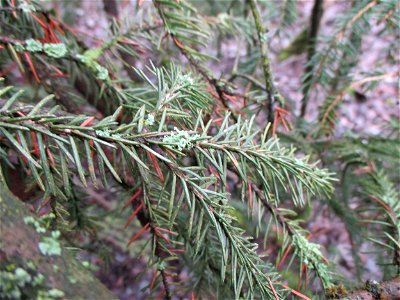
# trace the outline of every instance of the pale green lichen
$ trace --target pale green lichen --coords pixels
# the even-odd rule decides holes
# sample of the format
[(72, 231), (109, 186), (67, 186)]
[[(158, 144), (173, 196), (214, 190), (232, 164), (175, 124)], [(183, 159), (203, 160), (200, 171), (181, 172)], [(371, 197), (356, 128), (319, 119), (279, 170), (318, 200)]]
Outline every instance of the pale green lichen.
[(75, 284), (79, 281), (73, 276), (68, 276), (68, 280), (71, 284)]
[(25, 41), (26, 46), (26, 50), (28, 50), (30, 52), (39, 52), (43, 50), (43, 46), (41, 42), (37, 40), (31, 39), (29, 39)]
[(266, 43), (268, 40), (268, 33), (265, 33), (262, 35), (261, 36), (260, 42), (262, 43)]
[(95, 75), (97, 79), (102, 80), (106, 80), (109, 78), (109, 74), (107, 69), (101, 66), (96, 60), (97, 59), (99, 54), (96, 50), (98, 48), (86, 51), (83, 55), (79, 54), (75, 56), (90, 69)]
[(97, 136), (104, 137), (109, 137), (111, 136), (110, 131), (109, 129), (104, 129), (106, 130), (96, 130), (95, 132)]
[(305, 264), (311, 269), (315, 269), (318, 273), (319, 276), (323, 282), (325, 288), (326, 288), (332, 285), (331, 278), (327, 266), (322, 262), (323, 256), (320, 250), (320, 245), (310, 242), (302, 235), (297, 234), (293, 236), (293, 243), (295, 247), (295, 253), (300, 256), (301, 260)]
[(119, 138), (123, 136), (119, 133), (110, 133), (112, 132), (108, 129), (103, 129), (105, 130), (96, 130), (95, 132), (97, 136), (107, 138)]
[(174, 128), (176, 132), (163, 138), (163, 142), (174, 148), (178, 149), (180, 151), (191, 148), (194, 141), (195, 141), (199, 138), (198, 134), (191, 135), (186, 131), (180, 130), (176, 128)]
[(44, 52), (49, 56), (53, 57), (58, 58), (64, 57), (67, 53), (67, 49), (64, 43), (45, 43), (43, 49), (44, 47)]
[(16, 42), (14, 45), (14, 47), (17, 52), (21, 52), (25, 50), (25, 48), (20, 42)]
[(54, 288), (47, 291), (43, 290), (39, 291), (36, 299), (39, 300), (50, 300), (57, 299), (61, 298), (65, 296), (65, 293), (62, 291)]
[(294, 235), (293, 238), (293, 242), (296, 247), (296, 249), (301, 249), (301, 256), (304, 263), (308, 265), (308, 264), (313, 263), (316, 261), (320, 261), (322, 257), (322, 254), (320, 250), (320, 245), (313, 243), (309, 242), (304, 236), (300, 235)]
[(88, 65), (88, 64), (90, 60), (91, 59), (88, 59), (85, 55), (77, 54), (76, 57), (78, 59), (83, 63), (87, 65)]
[(165, 262), (161, 260), (161, 262), (160, 260), (157, 264), (157, 269), (160, 271), (164, 271), (166, 267)]
[(82, 266), (88, 270), (92, 272), (96, 272), (100, 269), (97, 266), (89, 261), (81, 261)]
[(35, 286), (40, 285), (44, 283), (45, 277), (40, 273), (38, 274), (33, 278), (32, 285)]
[(194, 80), (193, 79), (189, 74), (186, 74), (182, 76), (182, 80), (185, 84), (189, 85), (193, 85), (194, 84)]
[(61, 247), (60, 241), (58, 239), (60, 235), (60, 231), (52, 231), (51, 236), (49, 237), (43, 237), (39, 243), (38, 245), (39, 247), (40, 252), (44, 255), (51, 256), (56, 256), (61, 255), (62, 250)]
[(13, 264), (9, 264), (5, 266), (5, 269), (0, 271), (0, 298), (13, 299), (26, 299), (35, 298), (30, 293), (36, 293), (36, 291), (40, 290), (40, 286), (44, 283), (45, 277), (41, 273), (33, 274), (31, 273), (35, 272), (35, 265), (31, 262), (27, 264), (28, 270), (26, 270), (22, 267), (17, 267)]
[(33, 225), (35, 228), (36, 232), (40, 233), (44, 233), (46, 232), (46, 228), (42, 226), (41, 222), (37, 220), (36, 220), (31, 216), (26, 216), (28, 217), (24, 217), (24, 223), (28, 225)]
[(89, 268), (90, 266), (90, 262), (86, 261), (82, 261), (81, 263), (85, 268)]
[(23, 287), (28, 283), (30, 282), (32, 278), (30, 274), (26, 271), (20, 267), (15, 270), (15, 276), (18, 286)]
[(35, 12), (36, 10), (34, 6), (35, 5), (30, 4), (26, 2), (22, 2), (18, 7), (20, 9), (25, 13)]
[(64, 297), (65, 293), (63, 291), (56, 289), (52, 288), (54, 289), (52, 289), (48, 291), (48, 295), (53, 298), (59, 298)]
[(95, 61), (100, 57), (103, 52), (102, 48), (101, 47), (97, 47), (97, 48), (90, 49), (85, 51), (83, 55), (80, 56), (84, 57), (84, 59), (86, 62), (91, 61)]
[(32, 52), (37, 52), (44, 51), (46, 55), (50, 56), (51, 57), (59, 58), (64, 57), (67, 53), (67, 49), (65, 44), (61, 43), (48, 43), (42, 44), (39, 40), (29, 39), (25, 41), (26, 48), (25, 46), (25, 49), (22, 45), (18, 45), (17, 51), (22, 51), (26, 50)]
[(37, 220), (33, 217), (32, 216), (28, 216), (24, 217), (24, 223), (28, 225), (33, 225), (38, 233), (45, 233), (46, 231), (46, 227), (47, 229), (50, 225), (51, 220), (55, 218), (55, 215), (52, 213), (48, 213), (50, 214), (45, 215)]
[[(52, 256), (53, 255), (61, 255), (61, 245), (59, 239), (61, 232), (57, 230), (55, 231), (51, 231), (51, 236), (47, 236), (42, 237), (38, 245), (40, 252), (44, 255)], [(39, 233), (46, 233), (46, 227), (49, 227), (51, 220), (55, 218), (55, 214), (49, 213), (51, 214), (46, 215), (38, 220), (31, 216), (24, 217), (25, 224), (29, 224), (34, 226), (36, 231)]]
[(146, 125), (150, 126), (154, 124), (155, 120), (155, 119), (154, 115), (150, 114), (148, 114), (147, 119), (145, 121), (145, 125)]
[(101, 80), (105, 80), (107, 79), (109, 74), (107, 69), (103, 67), (97, 63), (95, 63), (96, 77), (97, 79)]

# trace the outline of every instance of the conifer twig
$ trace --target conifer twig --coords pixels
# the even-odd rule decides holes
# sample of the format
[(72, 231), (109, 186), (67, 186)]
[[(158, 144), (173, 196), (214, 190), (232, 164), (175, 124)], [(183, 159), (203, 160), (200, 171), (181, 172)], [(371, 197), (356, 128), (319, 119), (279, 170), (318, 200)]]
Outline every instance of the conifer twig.
[[(160, 247), (160, 242), (159, 238), (156, 233), (154, 222), (150, 218), (147, 212), (148, 210), (144, 204), (143, 208), (138, 210), (137, 217), (143, 229), (148, 223), (150, 228), (151, 233), (156, 241), (155, 250), (155, 254), (158, 259), (161, 259), (168, 254)], [(165, 270), (159, 269), (162, 279), (164, 289), (166, 294), (164, 299), (171, 300), (171, 294), (169, 285), (168, 281), (166, 277)], [(136, 211), (140, 207), (141, 203), (144, 203), (143, 199), (136, 199), (136, 201), (131, 202), (132, 211)]]
[[(187, 59), (194, 69), (201, 74), (204, 79), (211, 85), (213, 86), (219, 97), (224, 107), (231, 111), (231, 117), (236, 123), (237, 117), (231, 110), (228, 104), (228, 100), (225, 95), (232, 96), (237, 96), (238, 94), (231, 91), (227, 83), (221, 80), (216, 78), (208, 69), (190, 53), (176, 36), (172, 32), (167, 31), (172, 40), (175, 45), (179, 50), (183, 56)], [(153, 2), (165, 26), (167, 26), (167, 21), (160, 3), (156, 0), (153, 1)]]

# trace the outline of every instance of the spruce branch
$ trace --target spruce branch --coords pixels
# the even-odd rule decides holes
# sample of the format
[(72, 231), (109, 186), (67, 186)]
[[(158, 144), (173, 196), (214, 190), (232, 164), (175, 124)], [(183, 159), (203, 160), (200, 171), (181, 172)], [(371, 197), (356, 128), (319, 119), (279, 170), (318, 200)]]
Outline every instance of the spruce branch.
[[(230, 110), (228, 102), (226, 95), (231, 96), (236, 96), (238, 93), (233, 92), (231, 88), (228, 83), (220, 79), (215, 78), (213, 74), (193, 55), (193, 51), (185, 46), (171, 29), (164, 11), (162, 3), (155, 0), (153, 2), (163, 22), (167, 32), (173, 41), (175, 45), (179, 50), (186, 58), (194, 69), (212, 86), (213, 86), (217, 94), (223, 105), (226, 109)], [(231, 116), (235, 122), (237, 121), (237, 117), (232, 112)]]
[[(177, 177), (188, 194), (182, 195), (190, 207), (196, 206), (202, 210), (217, 233), (217, 237), (221, 244), (222, 274), (225, 274), (229, 258), (236, 261), (231, 279), (236, 295), (240, 294), (241, 288), (235, 276), (245, 273), (250, 288), (254, 282), (262, 293), (273, 296), (277, 289), (270, 286), (268, 278), (272, 275), (265, 275), (258, 266), (261, 262), (254, 250), (254, 245), (242, 236), (241, 230), (233, 225), (233, 220), (228, 213), (229, 209), (227, 194), (221, 190), (214, 191), (204, 186), (214, 186), (215, 180), (207, 176), (195, 173), (188, 168), (180, 165), (175, 157), (168, 158), (163, 151), (174, 151), (180, 156), (184, 147), (199, 151), (211, 164), (224, 173), (221, 163), (213, 160), (215, 150), (238, 167), (235, 155), (239, 155), (254, 166), (264, 188), (270, 191), (269, 183), (265, 180), (265, 176), (272, 176), (276, 190), (278, 182), (291, 181), (300, 189), (302, 185), (313, 192), (323, 189), (329, 189), (329, 175), (321, 173), (315, 177), (314, 168), (307, 166), (300, 160), (293, 158), (283, 149), (272, 150), (274, 143), (266, 143), (261, 149), (252, 143), (253, 136), (246, 122), (242, 124), (229, 125), (227, 116), (219, 134), (208, 138), (205, 125), (201, 123), (197, 124), (205, 130), (199, 136), (191, 136), (187, 133), (181, 136), (168, 132), (157, 132), (135, 135), (124, 133), (123, 127), (130, 131), (141, 122), (136, 116), (130, 124), (120, 124), (111, 130), (116, 125), (115, 120), (119, 114), (118, 110), (111, 116), (98, 123), (83, 127), (68, 123), (69, 119), (56, 119), (54, 115), (37, 115), (46, 102), (42, 101), (29, 112), (22, 120), (15, 117), (9, 109), (13, 103), (6, 102), (0, 128), (12, 146), (24, 157), (32, 162), (31, 169), (40, 172), (43, 168), (45, 176), (49, 179), (66, 171), (58, 170), (57, 166), (52, 166), (52, 171), (48, 171), (42, 159), (40, 164), (28, 153), (27, 148), (21, 148), (9, 132), (16, 130), (21, 138), (22, 131), (31, 130), (46, 135), (48, 140), (55, 142), (75, 164), (83, 184), (86, 184), (84, 167), (78, 148), (78, 143), (83, 139), (94, 144), (100, 162), (104, 165), (102, 178), (106, 167), (117, 181), (121, 181), (118, 171), (104, 153), (103, 147), (124, 151), (139, 164), (144, 165), (135, 152), (140, 149), (152, 155), (169, 169)], [(165, 139), (173, 136), (179, 139), (187, 139), (180, 151), (175, 148), (177, 144), (171, 139)], [(295, 196), (299, 204), (303, 203), (301, 193)], [(228, 141), (227, 137), (238, 134), (236, 140)], [(141, 179), (150, 184), (147, 175), (143, 174)], [(82, 115), (79, 122), (90, 123)], [(270, 167), (273, 173), (266, 173), (266, 164)], [(168, 223), (172, 223), (175, 217), (170, 214)], [(151, 212), (149, 199), (145, 208)], [(239, 168), (239, 172), (245, 178), (245, 171)], [(151, 224), (153, 219), (150, 213), (150, 219), (145, 224)], [(39, 150), (47, 146), (40, 142)], [(246, 136), (247, 142), (239, 144)], [(88, 171), (94, 178), (93, 169)], [(157, 138), (164, 135), (162, 142)], [(293, 173), (292, 180), (287, 172)], [(87, 158), (92, 159), (89, 151)], [(193, 198), (199, 203), (194, 205)], [(140, 113), (140, 119), (146, 116)], [(46, 184), (45, 189), (52, 187)], [(195, 243), (200, 243), (198, 237)], [(59, 192), (53, 188), (55, 194)], [(270, 279), (273, 283), (276, 279)]]
[[(325, 289), (326, 289), (332, 286), (332, 280), (330, 275), (327, 270), (324, 259), (322, 255), (319, 251), (317, 245), (309, 242), (305, 239), (303, 234), (301, 230), (290, 221), (275, 207), (265, 198), (265, 194), (261, 191), (259, 187), (253, 183), (251, 183), (253, 189), (256, 193), (263, 204), (268, 210), (278, 221), (281, 227), (286, 231), (287, 231), (292, 241), (295, 248), (295, 253), (299, 256), (303, 263), (309, 266), (316, 271)], [(310, 250), (313, 249), (315, 255), (305, 258), (308, 254), (305, 253)], [(296, 243), (295, 240), (301, 240), (301, 243)]]

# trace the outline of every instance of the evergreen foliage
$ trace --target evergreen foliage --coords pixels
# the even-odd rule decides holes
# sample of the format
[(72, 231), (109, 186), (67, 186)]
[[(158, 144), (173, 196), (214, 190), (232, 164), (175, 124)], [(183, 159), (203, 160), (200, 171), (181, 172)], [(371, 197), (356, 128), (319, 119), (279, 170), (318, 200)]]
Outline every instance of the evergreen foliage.
[[(14, 168), (27, 175), (24, 185), (33, 192), (30, 200), (40, 199), (37, 214), (47, 208), (56, 217), (51, 221), (54, 230), (74, 246), (73, 237), (82, 232), (94, 232), (93, 239), (98, 240), (111, 232), (121, 241), (148, 260), (146, 272), (154, 273), (143, 294), (150, 298), (161, 290), (167, 299), (192, 295), (197, 299), (274, 299), (319, 297), (344, 281), (322, 247), (313, 241), (306, 227), (307, 217), (300, 214), (316, 205), (326, 206), (345, 224), (353, 244), (352, 252), (357, 268), (357, 280), (347, 286), (351, 288), (360, 283), (364, 271), (359, 258), (362, 244), (369, 240), (376, 245), (370, 248), (388, 254), (377, 256), (387, 279), (400, 274), (400, 204), (398, 190), (400, 160), (399, 129), (394, 122), (384, 129), (385, 135), (364, 137), (355, 134), (336, 137), (334, 126), (338, 109), (345, 95), (352, 92), (357, 85), (376, 82), (388, 75), (377, 72), (365, 75), (364, 79), (354, 80), (361, 40), (369, 32), (369, 19), (374, 18), (386, 25), (382, 34), (393, 34), (398, 16), (397, 0), (375, 0), (358, 1), (337, 20), (335, 33), (328, 37), (318, 36), (318, 30), (305, 29), (303, 39), (311, 46), (303, 82), (303, 108), (305, 113), (310, 98), (322, 88), (326, 97), (319, 110), (319, 117), (309, 124), (300, 116), (297, 126), (288, 123), (285, 102), (274, 82), (269, 59), (270, 32), (263, 24), (263, 1), (226, 1), (230, 7), (220, 7), (218, 3), (168, 0), (137, 1), (137, 23), (113, 20), (110, 26), (110, 39), (90, 49), (69, 26), (43, 7), (39, 1), (2, 0), (0, 8), (0, 67), (2, 79), (0, 90), (0, 156), (3, 173)], [(215, 41), (232, 38), (251, 46), (246, 57), (237, 56), (230, 76), (216, 75), (208, 67), (208, 62), (217, 60), (206, 48)], [(298, 16), (296, 1), (287, 0), (272, 8), (268, 16), (278, 20), (277, 34), (284, 34)], [(114, 191), (111, 210), (101, 213), (83, 200), (93, 188)], [(30, 83), (26, 87), (16, 86), (11, 70), (14, 64)], [(141, 60), (142, 47), (155, 55), (148, 63)], [(123, 220), (131, 235), (127, 237), (117, 220)], [(146, 67), (131, 66), (131, 58), (141, 61)], [(222, 12), (215, 16), (204, 16), (206, 10)], [(81, 109), (84, 105), (96, 112), (91, 115)], [(282, 132), (278, 126), (281, 122), (291, 132)], [(259, 126), (263, 114), (270, 123)], [(186, 282), (179, 277), (183, 269), (187, 274)], [(248, 85), (248, 89), (239, 88), (238, 84)]]

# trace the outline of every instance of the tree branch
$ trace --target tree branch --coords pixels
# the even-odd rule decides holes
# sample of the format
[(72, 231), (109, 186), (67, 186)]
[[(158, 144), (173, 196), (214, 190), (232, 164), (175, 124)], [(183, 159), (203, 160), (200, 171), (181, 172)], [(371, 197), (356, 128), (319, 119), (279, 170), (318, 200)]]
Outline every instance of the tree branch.
[(307, 43), (308, 44), (307, 61), (305, 69), (306, 78), (304, 84), (303, 93), (303, 97), (300, 116), (304, 118), (308, 103), (308, 98), (309, 100), (308, 94), (311, 88), (309, 83), (312, 78), (312, 75), (306, 75), (311, 73), (313, 69), (313, 65), (310, 64), (310, 62), (315, 53), (315, 49), (317, 40), (317, 37), (320, 25), (321, 18), (323, 14), (323, 0), (315, 0), (310, 20), (310, 28)]
[(261, 58), (263, 69), (264, 76), (265, 80), (265, 87), (267, 94), (267, 98), (268, 100), (266, 104), (267, 110), (267, 117), (268, 121), (272, 124), (274, 120), (274, 116), (273, 107), (275, 99), (274, 94), (275, 93), (274, 89), (272, 73), (270, 63), (268, 56), (268, 46), (266, 42), (266, 37), (267, 31), (263, 25), (261, 16), (256, 4), (255, 0), (248, 0), (252, 12), (256, 27), (257, 31), (260, 48), (261, 54)]

